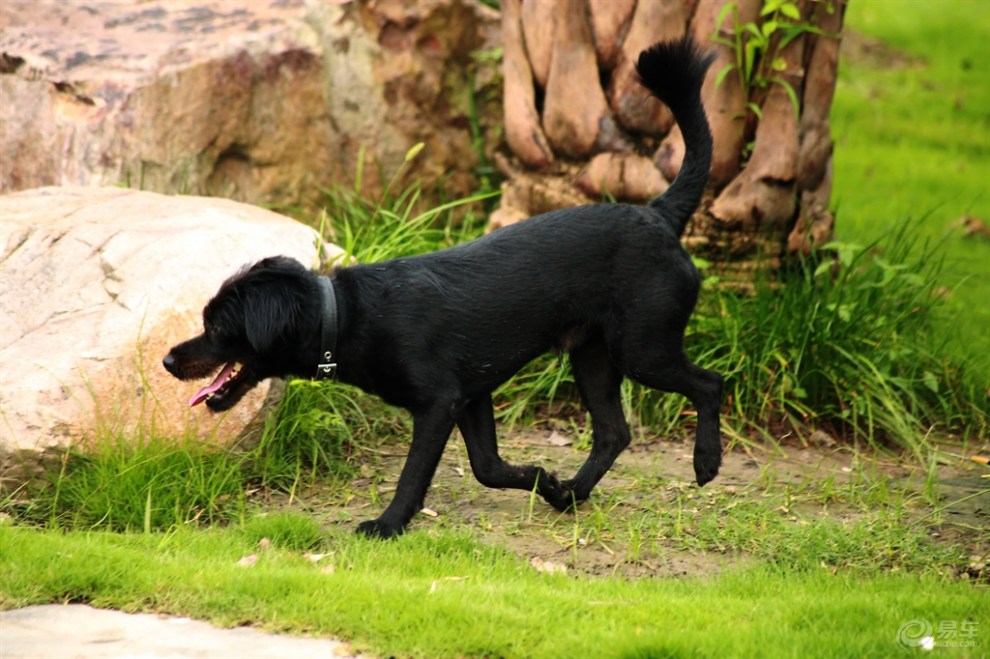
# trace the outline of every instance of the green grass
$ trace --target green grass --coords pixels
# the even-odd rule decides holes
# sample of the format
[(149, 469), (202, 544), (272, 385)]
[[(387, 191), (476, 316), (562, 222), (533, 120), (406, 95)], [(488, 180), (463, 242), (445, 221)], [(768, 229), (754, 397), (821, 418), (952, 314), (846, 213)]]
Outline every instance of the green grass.
[(130, 435), (105, 427), (100, 435), (69, 449), (58, 464), (51, 464), (41, 476), (0, 501), (0, 511), (14, 514), (20, 521), (62, 528), (149, 532), (190, 525), (222, 524), (243, 519), (255, 493), (271, 491), (292, 492), (302, 483), (321, 482), (334, 483), (352, 475), (350, 452), (361, 445), (379, 442), (378, 433), (393, 435), (397, 423), (394, 414), (374, 414), (374, 407), (337, 391), (331, 398), (329, 390), (304, 381), (289, 383), (278, 409), (270, 415), (259, 440), (225, 448), (184, 437), (163, 437), (145, 429), (136, 429)]
[[(321, 549), (330, 555), (314, 563), (290, 545), (259, 550), (253, 535), (236, 529), (144, 535), (40, 532), (0, 525), (0, 605), (8, 607), (48, 601), (89, 602), (101, 607), (168, 612), (212, 620), (222, 625), (255, 624), (269, 629), (307, 634), (342, 635), (359, 649), (383, 656), (626, 657), (632, 656), (801, 657), (889, 656), (899, 651), (896, 634), (901, 625), (913, 619), (975, 623), (982, 644), (990, 618), (974, 586), (929, 574), (909, 575), (841, 573), (811, 566), (797, 570), (762, 567), (726, 571), (716, 578), (703, 576), (680, 579), (583, 579), (539, 573), (515, 555), (462, 534), (423, 532), (385, 543), (338, 535), (325, 536)], [(980, 656), (983, 646), (956, 651), (952, 656)], [(259, 554), (253, 567), (238, 566), (241, 557)]]
[(879, 39), (916, 60), (910, 65), (843, 59), (831, 115), (835, 146), (833, 206), (837, 208), (836, 234), (841, 241), (868, 243), (913, 217), (922, 221), (914, 228), (923, 239), (938, 240), (947, 235), (944, 253), (946, 263), (938, 283), (952, 290), (949, 308), (940, 329), (952, 342), (952, 350), (964, 356), (982, 376), (985, 388), (990, 380), (990, 240), (963, 237), (954, 223), (966, 213), (990, 222), (990, 11), (990, 6), (978, 0), (897, 1), (857, 0), (848, 5), (846, 27)]
[(548, 534), (567, 539), (561, 544), (575, 555), (568, 558), (572, 565), (581, 565), (580, 549), (598, 543), (600, 548), (614, 546), (620, 560), (650, 567), (670, 556), (692, 556), (729, 564), (736, 560), (768, 566), (788, 572), (827, 570), (875, 575), (891, 572), (925, 573), (950, 578), (964, 571), (968, 558), (964, 544), (934, 542), (930, 532), (945, 520), (937, 519), (920, 525), (918, 512), (931, 506), (924, 495), (886, 478), (859, 474), (856, 480), (840, 484), (832, 476), (792, 483), (773, 480), (736, 488), (711, 487), (700, 490), (683, 481), (658, 480), (645, 475), (629, 488), (607, 488), (574, 515), (536, 514), (532, 528), (546, 528)]
[(159, 529), (196, 520), (204, 524), (216, 523), (227, 519), (226, 512), (237, 505), (243, 496), (244, 457), (231, 451), (220, 451), (189, 440), (165, 440), (151, 436), (137, 438), (109, 434), (86, 451), (70, 451), (37, 482), (27, 485), (24, 498), (16, 496), (2, 502), (0, 508), (14, 512), (22, 521), (68, 528), (99, 528), (111, 530), (146, 530)]
[[(727, 413), (730, 424), (749, 429), (775, 427), (782, 421), (802, 433), (821, 426), (851, 441), (863, 441), (878, 446), (889, 442), (922, 457), (925, 432), (948, 434), (956, 431), (976, 438), (987, 434), (987, 409), (981, 373), (975, 372), (960, 355), (951, 354), (939, 328), (939, 312), (945, 304), (935, 290), (941, 266), (940, 248), (917, 249), (910, 229), (919, 223), (909, 221), (873, 245), (835, 244), (838, 262), (807, 263), (795, 271), (781, 287), (758, 282), (755, 295), (744, 297), (710, 290), (697, 311), (687, 341), (698, 362), (723, 374), (727, 380)], [(650, 420), (651, 403), (669, 406), (655, 392), (641, 392), (640, 417)]]

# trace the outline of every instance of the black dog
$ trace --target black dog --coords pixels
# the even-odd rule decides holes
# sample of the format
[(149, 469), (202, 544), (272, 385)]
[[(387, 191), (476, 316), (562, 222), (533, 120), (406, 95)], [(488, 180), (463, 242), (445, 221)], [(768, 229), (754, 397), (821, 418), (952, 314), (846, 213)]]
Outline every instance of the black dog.
[[(709, 62), (688, 38), (656, 45), (640, 54), (637, 68), (643, 85), (672, 109), (688, 147), (681, 171), (668, 190), (645, 207), (618, 204), (586, 206), (555, 211), (509, 226), (472, 242), (430, 254), (339, 269), (331, 280), (312, 273), (286, 256), (266, 259), (228, 279), (204, 309), (204, 333), (173, 348), (163, 363), (179, 379), (203, 378), (224, 367), (213, 383), (196, 394), (189, 404), (204, 402), (213, 411), (227, 410), (263, 378), (336, 376), (411, 412), (415, 421), (411, 447), (392, 502), (378, 519), (360, 524), (361, 532), (386, 538), (400, 533), (421, 506), (452, 428), (461, 428), (474, 476), (487, 487), (534, 490), (560, 511), (584, 500), (631, 440), (619, 397), (623, 375), (653, 388), (687, 395), (699, 412), (693, 465), (699, 486), (716, 477), (721, 461), (719, 422), (722, 377), (688, 362), (682, 348), (685, 329), (699, 293), (699, 276), (679, 239), (707, 184), (712, 143), (699, 92)], [(593, 421), (593, 446), (587, 460), (573, 479), (561, 481), (540, 467), (508, 465), (498, 454), (491, 392), (534, 358), (551, 349), (568, 352), (579, 391)]]

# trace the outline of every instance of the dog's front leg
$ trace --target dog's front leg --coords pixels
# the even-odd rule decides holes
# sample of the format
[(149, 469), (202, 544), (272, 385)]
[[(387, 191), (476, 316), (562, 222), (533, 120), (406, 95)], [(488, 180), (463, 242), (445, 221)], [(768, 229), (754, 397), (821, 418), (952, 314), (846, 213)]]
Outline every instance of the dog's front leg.
[(358, 527), (358, 532), (374, 537), (387, 538), (401, 534), (414, 514), (421, 510), (426, 492), (430, 484), (454, 424), (449, 407), (435, 406), (426, 412), (414, 414), (413, 440), (406, 461), (401, 473), (394, 498), (379, 518), (361, 523)]
[(473, 473), (480, 483), (490, 488), (511, 488), (535, 491), (551, 505), (561, 511), (571, 508), (576, 503), (572, 491), (560, 482), (555, 475), (549, 473), (541, 467), (533, 465), (513, 465), (503, 461), (497, 450), (496, 432), (491, 395), (484, 395), (470, 401), (457, 418), (457, 423), (463, 435)]

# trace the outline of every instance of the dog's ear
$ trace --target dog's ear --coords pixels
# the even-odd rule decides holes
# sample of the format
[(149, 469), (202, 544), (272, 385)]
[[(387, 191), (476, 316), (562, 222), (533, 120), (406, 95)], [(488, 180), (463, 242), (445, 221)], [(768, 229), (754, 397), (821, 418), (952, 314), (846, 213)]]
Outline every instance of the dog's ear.
[(288, 332), (294, 325), (298, 310), (291, 297), (277, 287), (270, 284), (245, 288), (242, 294), (246, 337), (252, 348), (259, 354), (263, 354), (273, 349), (276, 344), (286, 339)]

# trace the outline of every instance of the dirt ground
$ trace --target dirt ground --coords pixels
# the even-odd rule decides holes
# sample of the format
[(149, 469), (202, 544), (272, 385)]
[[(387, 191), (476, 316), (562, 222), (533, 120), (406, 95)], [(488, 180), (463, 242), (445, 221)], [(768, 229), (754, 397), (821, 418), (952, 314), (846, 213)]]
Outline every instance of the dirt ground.
[[(633, 548), (635, 534), (627, 530), (639, 514), (668, 511), (685, 501), (692, 506), (733, 505), (736, 500), (761, 499), (774, 506), (786, 498), (803, 523), (824, 516), (847, 519), (863, 514), (863, 503), (843, 501), (840, 497), (824, 505), (817, 498), (823, 483), (832, 489), (853, 483), (883, 483), (883, 487), (907, 493), (893, 503), (906, 502), (909, 519), (924, 522), (932, 508), (920, 494), (935, 487), (940, 506), (966, 498), (940, 512), (938, 525), (928, 524), (934, 540), (962, 544), (974, 561), (973, 576), (987, 578), (987, 560), (990, 556), (990, 468), (967, 459), (971, 453), (990, 454), (990, 447), (969, 448), (965, 456), (952, 454), (938, 466), (936, 483), (926, 482), (926, 471), (907, 457), (857, 453), (820, 434), (812, 437), (816, 445), (787, 440), (779, 447), (734, 445), (726, 454), (719, 477), (701, 490), (693, 483), (692, 444), (639, 434), (576, 514), (556, 512), (538, 497), (524, 491), (485, 489), (472, 475), (462, 439), (456, 433), (451, 438), (426, 499), (427, 510), (414, 518), (410, 532), (420, 532), (436, 525), (467, 530), (487, 542), (508, 548), (541, 569), (564, 569), (589, 575), (668, 576), (711, 574), (755, 560), (743, 551), (695, 550), (654, 542), (648, 552)], [(398, 444), (367, 452), (360, 475), (344, 488), (303, 495), (307, 505), (331, 524), (351, 525), (378, 515), (391, 498), (407, 446)], [(510, 462), (539, 464), (565, 478), (575, 473), (585, 458), (587, 438), (560, 423), (500, 432), (500, 453)]]

